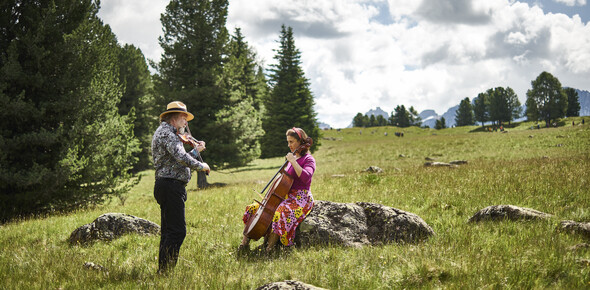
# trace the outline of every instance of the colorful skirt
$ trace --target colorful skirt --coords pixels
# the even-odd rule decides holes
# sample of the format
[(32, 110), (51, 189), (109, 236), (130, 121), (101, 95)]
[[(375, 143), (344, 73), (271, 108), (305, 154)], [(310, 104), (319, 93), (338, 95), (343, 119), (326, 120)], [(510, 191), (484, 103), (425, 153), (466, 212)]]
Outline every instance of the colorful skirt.
[[(276, 209), (271, 226), (272, 226), (272, 231), (279, 236), (282, 244), (286, 246), (291, 246), (293, 243), (297, 226), (302, 222), (313, 207), (314, 203), (313, 197), (310, 191), (306, 190), (291, 190), (286, 199), (282, 201), (280, 205)], [(254, 203), (247, 206), (243, 218), (243, 222), (246, 223), (255, 214), (259, 207), (259, 203)]]

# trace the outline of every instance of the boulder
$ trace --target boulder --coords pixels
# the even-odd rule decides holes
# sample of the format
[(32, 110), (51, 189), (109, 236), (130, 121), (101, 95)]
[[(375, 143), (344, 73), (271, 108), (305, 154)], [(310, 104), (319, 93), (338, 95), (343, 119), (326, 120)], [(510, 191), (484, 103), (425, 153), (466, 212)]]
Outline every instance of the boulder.
[(88, 244), (98, 240), (109, 241), (117, 238), (125, 234), (132, 233), (136, 233), (146, 235), (160, 235), (160, 226), (150, 221), (130, 215), (122, 213), (107, 213), (100, 216), (91, 223), (81, 226), (72, 232), (68, 240), (70, 244)]
[(353, 203), (338, 203), (326, 201), (316, 201), (313, 209), (303, 222), (298, 226), (295, 238), (295, 243), (300, 246), (309, 246), (329, 243), (346, 246), (359, 247), (366, 245), (374, 245), (395, 242), (418, 242), (434, 234), (433, 229), (417, 215), (397, 209), (374, 203), (361, 202)]
[(379, 167), (375, 166), (371, 166), (364, 170), (365, 172), (374, 173), (381, 173), (385, 172)]
[(94, 270), (100, 271), (104, 271), (107, 269), (103, 266), (98, 264), (96, 264), (92, 262), (85, 262), (85, 264), (83, 266), (84, 268)]
[(457, 167), (457, 165), (451, 164), (450, 163), (438, 162), (432, 161), (434, 162), (425, 162), (424, 165), (426, 167)]
[(267, 284), (266, 284), (256, 289), (259, 290), (301, 290), (316, 289), (326, 289), (324, 288), (320, 288), (312, 285), (297, 281), (293, 280), (284, 280), (286, 281), (279, 282), (275, 282)]
[(580, 243), (582, 244), (577, 244), (573, 246), (567, 248), (568, 250), (573, 251), (588, 249), (590, 248), (590, 244), (586, 243)]
[(590, 267), (590, 259), (578, 258), (580, 259), (576, 259), (576, 261), (580, 266), (589, 267)]
[(541, 219), (545, 219), (551, 217), (551, 215), (546, 213), (541, 212), (533, 209), (515, 206), (513, 205), (497, 205), (493, 206), (490, 206), (480, 210), (472, 216), (469, 220), (469, 222), (475, 222), (493, 220), (491, 221), (502, 220), (520, 220)]
[(590, 239), (590, 223), (582, 223), (569, 220), (565, 220), (567, 221), (561, 221), (559, 227), (558, 225), (558, 230), (572, 233), (581, 235), (587, 239)]

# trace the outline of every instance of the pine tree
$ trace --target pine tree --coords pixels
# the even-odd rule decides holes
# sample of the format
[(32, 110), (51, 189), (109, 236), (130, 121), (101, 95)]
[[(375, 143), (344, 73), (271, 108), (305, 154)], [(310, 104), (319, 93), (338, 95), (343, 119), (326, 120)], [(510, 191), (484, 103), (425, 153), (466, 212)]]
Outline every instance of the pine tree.
[(489, 96), (489, 103), (488, 107), (489, 117), (492, 122), (499, 125), (502, 121), (506, 113), (508, 105), (504, 88), (500, 87), (496, 87), (487, 91), (487, 95)]
[(309, 80), (305, 78), (300, 59), (301, 54), (295, 45), (292, 27), (281, 26), (280, 47), (276, 52), (275, 59), (278, 63), (271, 65), (271, 73), (269, 81), (272, 88), (270, 95), (265, 101), (266, 114), (263, 119), (263, 127), (265, 134), (261, 143), (262, 157), (266, 158), (271, 157), (284, 156), (288, 150), (284, 142), (286, 130), (292, 127), (300, 127), (313, 139), (314, 143), (310, 150), (315, 151), (319, 146), (320, 131), (317, 124), (316, 113), (313, 108), (314, 100), (310, 88)]
[(411, 126), (410, 125), (410, 119), (408, 111), (406, 110), (404, 105), (398, 105), (394, 110), (391, 115), (390, 120), (392, 126), (395, 126), (403, 128)]
[(264, 100), (267, 99), (270, 91), (266, 77), (264, 73), (262, 65), (258, 65), (257, 73), (255, 77), (256, 81), (255, 89), (254, 102), (254, 109), (259, 112), (263, 117), (266, 111), (264, 105)]
[(377, 115), (376, 120), (376, 126), (386, 126), (387, 124), (387, 120), (381, 115)]
[(578, 94), (576, 90), (572, 88), (564, 88), (564, 91), (567, 96), (568, 101), (568, 105), (566, 115), (567, 117), (578, 116), (581, 108), (578, 97)]
[[(154, 76), (154, 84), (157, 97), (157, 103), (163, 112), (168, 102), (177, 100), (184, 102), (196, 118), (188, 124), (194, 137), (207, 143), (207, 150), (202, 154), (205, 161), (213, 168), (225, 166), (224, 148), (220, 146), (231, 128), (225, 127), (218, 127), (219, 122), (225, 123), (226, 107), (229, 102), (230, 95), (225, 92), (221, 82), (223, 71), (223, 57), (226, 53), (226, 45), (228, 41), (228, 33), (225, 27), (227, 15), (228, 0), (173, 0), (167, 5), (165, 13), (160, 17), (163, 28), (163, 36), (159, 38), (160, 46), (164, 49), (159, 64), (152, 64), (158, 73)], [(199, 172), (197, 182), (199, 187), (207, 187), (206, 174)]]
[(359, 112), (353, 119), (353, 127), (365, 127), (364, 118), (363, 119), (363, 114)]
[(476, 121), (481, 122), (482, 126), (483, 127), (484, 127), (484, 123), (489, 120), (489, 116), (487, 106), (488, 108), (488, 100), (489, 96), (485, 93), (479, 93), (477, 97), (474, 100), (474, 108), (473, 106), (475, 122)]
[(455, 120), (456, 126), (467, 126), (472, 125), (475, 123), (472, 105), (468, 97), (467, 97), (461, 101), (458, 110), (457, 109)]
[(547, 125), (553, 120), (556, 120), (565, 116), (567, 110), (568, 104), (567, 96), (563, 90), (561, 84), (557, 78), (547, 72), (542, 72), (535, 80), (531, 82), (532, 88), (527, 91), (527, 111), (526, 113), (529, 120), (544, 120)]
[(373, 127), (377, 126), (377, 122), (376, 118), (374, 114), (373, 114), (369, 116), (369, 127)]
[(235, 167), (245, 165), (260, 156), (260, 148), (259, 139), (263, 135), (260, 112), (256, 110), (254, 101), (257, 96), (259, 88), (256, 73), (255, 55), (245, 41), (240, 29), (236, 27), (235, 34), (229, 44), (227, 60), (224, 65), (223, 88), (227, 95), (228, 102), (224, 108), (217, 113), (217, 127), (226, 133), (215, 146), (224, 158), (218, 161), (225, 167)]
[(419, 114), (416, 109), (412, 106), (409, 109), (408, 113), (409, 115), (410, 126), (415, 126), (420, 127), (422, 123), (421, 116), (420, 118)]
[(447, 128), (446, 125), (446, 121), (444, 117), (442, 117), (438, 120), (436, 120), (435, 125), (435, 129), (438, 130), (442, 129)]
[(13, 1), (0, 11), (0, 19), (7, 22), (0, 34), (0, 119), (12, 121), (0, 123), (0, 209), (0, 220), (10, 219), (17, 215), (25, 215), (56, 210), (66, 210), (102, 201), (108, 196), (124, 194), (133, 184), (129, 171), (135, 162), (133, 155), (138, 151), (138, 143), (133, 134), (134, 115), (120, 116), (117, 107), (121, 97), (121, 89), (118, 81), (117, 56), (120, 48), (114, 35), (97, 17), (98, 6), (90, 1), (57, 1), (31, 2)]
[(118, 106), (120, 115), (126, 115), (133, 110), (136, 116), (134, 124), (134, 134), (140, 141), (140, 145), (141, 151), (136, 154), (138, 161), (134, 168), (135, 172), (151, 168), (150, 154), (151, 140), (152, 135), (158, 124), (159, 107), (154, 106), (153, 87), (150, 74), (146, 60), (140, 49), (132, 45), (126, 44), (121, 50), (118, 58), (119, 60), (120, 82), (123, 88), (121, 100)]
[(520, 118), (520, 117), (522, 113), (522, 109), (521, 104), (516, 94), (512, 88), (508, 87), (507, 86), (505, 90), (508, 104), (505, 119), (506, 117), (510, 125), (511, 121)]

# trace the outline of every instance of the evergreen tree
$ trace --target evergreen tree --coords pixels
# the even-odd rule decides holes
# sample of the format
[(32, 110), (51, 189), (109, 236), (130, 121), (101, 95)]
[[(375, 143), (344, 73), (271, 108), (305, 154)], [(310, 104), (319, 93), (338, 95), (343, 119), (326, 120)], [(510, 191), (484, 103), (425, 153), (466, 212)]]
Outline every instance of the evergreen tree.
[(405, 127), (409, 127), (410, 125), (410, 119), (409, 114), (406, 110), (404, 105), (398, 105), (394, 110), (392, 113), (391, 118), (390, 116), (391, 125), (403, 128)]
[(568, 106), (567, 96), (563, 90), (561, 84), (557, 78), (547, 72), (542, 72), (535, 80), (531, 82), (532, 88), (527, 91), (527, 111), (526, 113), (529, 120), (544, 120), (547, 125), (553, 120), (556, 120), (565, 116)]
[(455, 120), (456, 126), (467, 126), (472, 125), (475, 123), (472, 105), (468, 97), (467, 97), (461, 101), (458, 110), (457, 109)]
[(522, 113), (522, 109), (520, 101), (519, 101), (517, 96), (513, 89), (509, 87), (507, 87), (505, 91), (507, 96), (508, 106), (505, 118), (507, 118), (509, 123), (510, 124), (512, 120), (519, 119)]
[(409, 115), (410, 126), (415, 126), (420, 127), (422, 123), (421, 117), (419, 117), (419, 113), (417, 112), (413, 106), (412, 105), (409, 109), (408, 113)]
[(364, 122), (364, 118), (363, 114), (359, 112), (353, 119), (353, 127), (364, 127), (366, 126)]
[(386, 126), (387, 124), (387, 120), (381, 115), (377, 115), (375, 122), (376, 120), (376, 126)]
[(13, 1), (5, 3), (0, 11), (0, 19), (4, 22), (0, 31), (0, 119), (9, 121), (0, 124), (0, 220), (10, 219), (17, 215), (25, 215), (56, 210), (66, 210), (103, 201), (108, 196), (124, 194), (134, 183), (129, 172), (135, 161), (133, 154), (138, 151), (138, 143), (133, 134), (134, 115), (120, 116), (117, 107), (121, 97), (121, 88), (118, 82), (117, 58), (120, 48), (113, 33), (96, 15), (99, 7), (90, 1), (55, 0), (31, 2)]
[(151, 141), (152, 135), (158, 124), (159, 107), (154, 106), (154, 98), (152, 93), (153, 87), (150, 74), (146, 60), (140, 49), (132, 45), (126, 44), (121, 50), (118, 58), (120, 77), (119, 77), (123, 90), (121, 101), (118, 106), (120, 115), (125, 115), (134, 110), (136, 117), (134, 124), (134, 135), (139, 139), (141, 151), (136, 154), (138, 161), (134, 168), (134, 171), (139, 171), (151, 168), (150, 153)]
[(363, 114), (363, 121), (362, 123), (364, 124), (363, 127), (370, 127), (370, 121), (369, 116), (365, 114), (364, 116)]
[(446, 121), (444, 117), (442, 117), (438, 120), (436, 120), (435, 125), (435, 129), (438, 130), (442, 129), (447, 128), (446, 125)]
[[(226, 53), (226, 45), (228, 41), (228, 33), (225, 27), (226, 23), (228, 0), (171, 0), (161, 18), (163, 29), (163, 36), (159, 38), (160, 46), (164, 49), (159, 64), (152, 64), (158, 73), (154, 76), (154, 84), (157, 95), (157, 105), (163, 110), (170, 101), (182, 101), (195, 116), (195, 120), (190, 123), (191, 131), (194, 137), (207, 142), (207, 149), (203, 154), (203, 158), (212, 168), (223, 167), (225, 163), (225, 149), (219, 145), (231, 129), (226, 126), (220, 128), (220, 123), (226, 123), (227, 106), (230, 102), (230, 95), (225, 91), (221, 83), (223, 71), (223, 57)], [(207, 187), (206, 175), (198, 171), (198, 187)]]
[(314, 101), (309, 82), (305, 77), (301, 67), (300, 52), (295, 46), (292, 28), (282, 25), (279, 43), (280, 47), (276, 52), (275, 59), (278, 63), (271, 65), (270, 83), (272, 90), (265, 102), (266, 114), (263, 119), (263, 127), (265, 135), (261, 143), (262, 152), (261, 156), (265, 158), (269, 157), (284, 156), (288, 149), (284, 142), (286, 130), (292, 127), (300, 127), (313, 139), (314, 143), (310, 150), (315, 151), (319, 146), (320, 131), (317, 123), (316, 114), (313, 108)]
[(224, 108), (217, 113), (217, 128), (227, 133), (215, 144), (224, 159), (217, 162), (223, 162), (224, 167), (236, 167), (245, 165), (260, 156), (260, 147), (259, 140), (263, 133), (261, 125), (261, 114), (255, 107), (254, 101), (257, 96), (258, 85), (256, 73), (255, 55), (245, 41), (240, 29), (236, 27), (235, 34), (229, 44), (228, 57), (224, 65), (223, 86), (228, 95), (228, 102)]
[(489, 97), (489, 102), (488, 106), (489, 118), (492, 122), (499, 125), (504, 119), (506, 115), (508, 108), (508, 101), (506, 97), (505, 89), (501, 87), (490, 89), (486, 92)]
[(487, 106), (488, 108), (488, 97), (487, 93), (480, 93), (474, 100), (474, 108), (473, 106), (475, 122), (476, 121), (481, 122), (483, 128), (485, 122), (489, 120), (489, 116)]
[(266, 77), (263, 71), (262, 65), (259, 65), (257, 70), (256, 77), (255, 93), (256, 92), (254, 99), (254, 109), (259, 112), (263, 117), (266, 112), (264, 105), (264, 100), (267, 99), (270, 91)]
[(369, 127), (373, 127), (377, 126), (377, 123), (375, 115), (370, 115), (369, 118)]
[(578, 94), (576, 90), (572, 88), (565, 88), (564, 91), (567, 96), (568, 101), (568, 105), (566, 115), (567, 117), (578, 116), (581, 108), (578, 97)]

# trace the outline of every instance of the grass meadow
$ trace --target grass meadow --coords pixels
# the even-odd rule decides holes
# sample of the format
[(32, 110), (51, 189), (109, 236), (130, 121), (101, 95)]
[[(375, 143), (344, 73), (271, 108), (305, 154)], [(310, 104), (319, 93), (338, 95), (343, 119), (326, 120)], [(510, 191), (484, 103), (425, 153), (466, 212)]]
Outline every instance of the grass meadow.
[[(432, 227), (436, 235), (419, 244), (391, 244), (358, 248), (344, 248), (337, 245), (297, 248), (273, 258), (260, 257), (238, 258), (235, 251), (240, 241), (243, 228), (241, 217), (246, 204), (251, 202), (283, 162), (282, 158), (257, 160), (247, 167), (211, 172), (208, 182), (226, 185), (196, 191), (195, 177), (188, 187), (188, 200), (186, 204), (187, 233), (176, 270), (168, 276), (156, 276), (159, 236), (128, 235), (110, 242), (99, 242), (89, 246), (70, 246), (66, 241), (73, 230), (108, 212), (122, 212), (160, 223), (159, 208), (153, 197), (154, 171), (142, 172), (142, 181), (122, 200), (115, 198), (103, 205), (90, 209), (16, 221), (0, 226), (0, 289), (158, 288), (185, 289), (253, 289), (267, 283), (291, 279), (329, 289), (449, 288), (454, 289), (541, 288), (590, 289), (590, 266), (579, 261), (590, 258), (590, 248), (568, 249), (575, 245), (589, 242), (580, 236), (556, 231), (560, 220), (590, 222), (590, 124), (572, 126), (572, 120), (579, 124), (582, 117), (565, 119), (558, 128), (529, 129), (535, 124), (527, 122), (506, 126), (507, 133), (482, 131), (480, 126), (452, 128), (442, 130), (386, 127), (336, 130), (324, 131), (321, 147), (314, 154), (318, 165), (311, 188), (315, 199), (339, 202), (375, 202), (417, 214)], [(485, 206), (507, 204), (536, 209), (554, 215), (551, 219), (540, 221), (466, 223), (473, 214)], [(442, 161), (467, 160), (468, 164), (453, 168), (424, 167), (426, 156)], [(85, 261), (105, 266), (104, 272), (83, 268)], [(377, 166), (385, 170), (381, 175), (363, 172), (368, 166)], [(393, 133), (402, 131), (405, 137), (396, 137)], [(278, 135), (277, 142), (284, 142), (283, 137)], [(252, 242), (252, 249), (262, 242)]]

